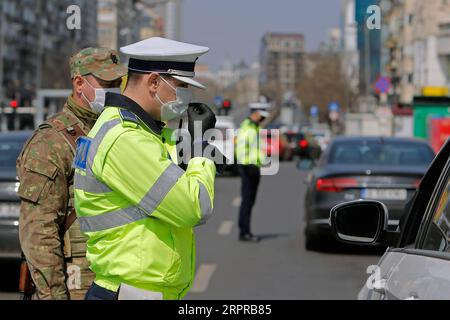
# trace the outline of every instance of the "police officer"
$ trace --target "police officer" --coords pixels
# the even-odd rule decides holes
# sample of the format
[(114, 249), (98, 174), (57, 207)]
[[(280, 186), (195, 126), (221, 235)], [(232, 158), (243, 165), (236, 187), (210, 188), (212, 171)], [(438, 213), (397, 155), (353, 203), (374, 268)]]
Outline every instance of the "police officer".
[(246, 242), (259, 242), (260, 238), (252, 234), (251, 229), (251, 212), (255, 202), (261, 174), (260, 169), (264, 161), (263, 145), (259, 135), (260, 125), (269, 115), (268, 110), (270, 106), (266, 103), (251, 103), (250, 106), (251, 113), (249, 117), (242, 122), (238, 131), (236, 153), (238, 164), (240, 164), (241, 186), (241, 204), (239, 214), (239, 240)]
[(122, 77), (126, 74), (127, 69), (119, 64), (117, 52), (102, 48), (85, 48), (70, 58), (70, 66), (73, 90), (61, 111), (39, 126), (26, 144), (17, 161), (17, 170), (20, 181), (18, 193), (22, 201), (20, 210), (19, 233), (22, 250), (26, 258), (36, 290), (35, 299), (82, 299), (93, 280), (93, 275), (89, 270), (86, 258), (85, 238), (81, 233), (73, 208), (73, 173), (72, 164), (76, 147), (75, 140), (77, 136), (87, 134), (93, 126), (103, 105), (105, 90), (111, 90), (120, 86)]
[[(215, 127), (215, 116), (207, 106), (200, 104), (188, 106), (192, 99), (189, 86), (205, 88), (193, 79), (196, 58), (207, 52), (208, 48), (155, 37), (121, 48), (121, 52), (130, 56), (128, 81), (124, 94), (107, 94), (105, 109), (88, 137), (79, 140), (76, 159), (75, 194), (75, 203), (82, 230), (88, 237), (87, 254), (91, 269), (97, 276), (85, 299), (113, 300), (118, 299), (181, 299), (188, 291), (193, 281), (195, 266), (195, 242), (193, 228), (205, 223), (212, 214), (216, 168), (212, 160), (200, 156), (191, 158), (184, 170), (177, 165), (177, 150), (163, 122), (179, 118), (188, 110), (189, 128), (194, 121), (199, 121), (203, 131)], [(193, 144), (204, 146), (204, 142), (200, 139)]]

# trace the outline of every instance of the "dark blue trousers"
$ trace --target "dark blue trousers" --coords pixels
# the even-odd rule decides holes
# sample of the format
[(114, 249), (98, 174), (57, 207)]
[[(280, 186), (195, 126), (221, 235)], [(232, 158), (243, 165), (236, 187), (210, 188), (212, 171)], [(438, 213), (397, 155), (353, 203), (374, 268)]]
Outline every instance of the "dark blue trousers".
[(117, 300), (117, 293), (106, 289), (99, 286), (94, 283), (93, 283), (86, 294), (85, 299), (86, 300)]
[(239, 214), (239, 223), (240, 235), (251, 233), (251, 214), (256, 198), (261, 175), (260, 170), (257, 166), (251, 165), (240, 165), (241, 183), (241, 197), (242, 199)]

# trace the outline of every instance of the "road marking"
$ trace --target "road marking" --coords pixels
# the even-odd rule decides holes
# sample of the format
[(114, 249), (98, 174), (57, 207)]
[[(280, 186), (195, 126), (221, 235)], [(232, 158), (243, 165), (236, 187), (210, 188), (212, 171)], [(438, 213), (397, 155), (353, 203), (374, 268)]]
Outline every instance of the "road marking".
[(242, 201), (241, 197), (237, 197), (233, 200), (232, 205), (234, 207), (239, 207), (241, 203), (241, 199)]
[(223, 236), (230, 235), (232, 230), (233, 225), (233, 221), (223, 221), (220, 226), (218, 230), (218, 234)]
[(193, 293), (202, 293), (206, 291), (207, 289), (212, 276), (217, 266), (214, 264), (204, 264), (200, 266), (195, 278), (191, 291)]

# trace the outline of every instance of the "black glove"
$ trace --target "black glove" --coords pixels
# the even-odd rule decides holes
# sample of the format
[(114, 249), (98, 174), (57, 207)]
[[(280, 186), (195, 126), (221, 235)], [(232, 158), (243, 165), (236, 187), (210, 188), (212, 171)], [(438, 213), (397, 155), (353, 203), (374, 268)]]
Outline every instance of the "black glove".
[[(201, 144), (200, 148), (203, 156), (209, 158), (216, 163), (216, 171), (221, 174), (226, 163), (226, 159), (218, 149), (214, 147), (214, 149), (211, 153), (211, 155), (207, 154), (204, 152), (206, 148), (211, 149), (209, 144), (207, 141), (203, 141), (204, 134), (207, 130), (215, 128), (216, 121), (216, 117), (214, 113), (206, 104), (200, 103), (190, 103), (187, 111), (188, 115), (188, 130), (191, 136), (192, 146), (192, 152), (191, 156), (194, 157), (194, 142), (197, 138), (196, 144)], [(201, 137), (194, 137), (195, 129), (195, 123), (201, 122)]]
[[(214, 113), (206, 104), (200, 103), (190, 103), (187, 111), (188, 117), (188, 130), (191, 136), (191, 140), (198, 139), (202, 139), (205, 132), (210, 129), (214, 128), (216, 123), (216, 118)], [(202, 137), (194, 137), (194, 126), (196, 122), (201, 122), (201, 129)]]

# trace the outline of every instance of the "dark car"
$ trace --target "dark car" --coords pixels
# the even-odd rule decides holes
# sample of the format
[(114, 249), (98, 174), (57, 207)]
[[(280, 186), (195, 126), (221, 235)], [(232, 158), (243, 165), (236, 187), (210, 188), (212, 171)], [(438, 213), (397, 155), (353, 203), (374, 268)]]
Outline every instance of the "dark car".
[(371, 200), (354, 201), (341, 204), (331, 210), (330, 220), (334, 236), (342, 242), (362, 247), (381, 246), (388, 248), (378, 263), (367, 268), (368, 278), (358, 295), (358, 299), (369, 300), (448, 300), (450, 296), (450, 176), (450, 139), (440, 151), (422, 180), (418, 190), (411, 201), (406, 207), (403, 218), (397, 230), (393, 231), (387, 228), (387, 222), (390, 218), (391, 212), (382, 202)]
[(362, 199), (383, 201), (389, 210), (390, 214), (389, 227), (394, 230), (402, 217), (406, 203), (412, 198), (435, 155), (432, 149), (425, 141), (413, 139), (394, 138), (340, 137), (334, 139), (317, 166), (311, 173), (308, 180), (308, 187), (305, 198), (306, 225), (305, 232), (307, 249), (316, 249), (332, 239), (329, 224), (330, 210), (336, 205), (343, 202)]
[(21, 252), (18, 233), (20, 205), (20, 199), (17, 195), (19, 184), (16, 172), (16, 161), (25, 143), (31, 135), (32, 131), (22, 131), (20, 132), (0, 133), (0, 259), (20, 259)]
[(284, 134), (287, 141), (287, 149), (286, 153), (290, 156), (286, 158), (291, 161), (293, 157), (296, 156), (301, 159), (316, 159), (320, 157), (321, 152), (319, 144), (315, 140), (313, 136), (300, 132), (289, 131)]

